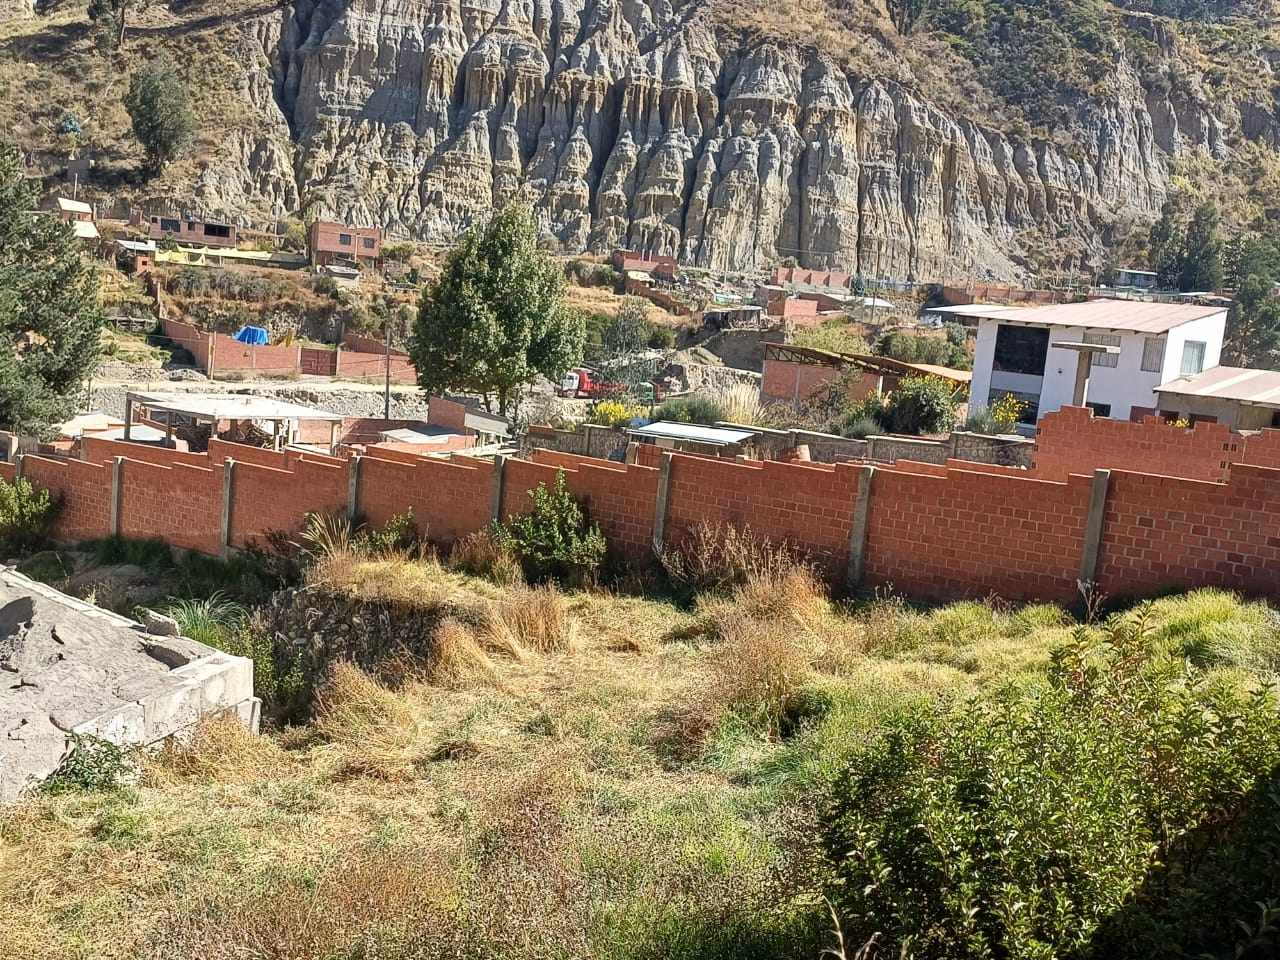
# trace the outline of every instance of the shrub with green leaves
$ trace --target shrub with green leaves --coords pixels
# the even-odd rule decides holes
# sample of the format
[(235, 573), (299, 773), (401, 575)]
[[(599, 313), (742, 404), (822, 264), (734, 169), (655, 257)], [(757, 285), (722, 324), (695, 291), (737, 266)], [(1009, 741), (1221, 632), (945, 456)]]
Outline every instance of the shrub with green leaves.
[(1269, 686), (1242, 685), (1229, 672), (1207, 673), (1164, 654), (1143, 613), (1113, 621), (1103, 637), (1083, 628), (1055, 655), (1047, 684), (1011, 690), (951, 709), (933, 708), (894, 721), (875, 739), (857, 750), (833, 791), (825, 822), (825, 845), (835, 867), (840, 911), (857, 933), (883, 932), (885, 952), (923, 958), (1177, 957), (1220, 953), (1233, 943), (1233, 918), (1280, 893), (1273, 857), (1280, 848), (1280, 702)]
[(563, 471), (558, 471), (553, 488), (541, 483), (529, 493), (532, 503), (532, 510), (494, 525), (494, 537), (499, 543), (512, 549), (519, 558), (527, 579), (534, 583), (554, 580), (566, 584), (579, 585), (593, 581), (605, 557), (607, 544), (598, 526), (590, 521), (582, 507), (567, 489)]
[(12, 482), (0, 478), (0, 559), (29, 553), (44, 546), (61, 506), (61, 501), (42, 488), (37, 488), (24, 478), (19, 478)]
[(954, 428), (959, 403), (954, 385), (939, 376), (905, 377), (887, 398), (883, 414), (879, 419), (890, 432), (910, 434), (944, 433)]
[(41, 785), (42, 792), (54, 795), (82, 791), (106, 791), (117, 790), (130, 784), (136, 778), (136, 768), (127, 753), (115, 743), (89, 735), (71, 734), (71, 749), (57, 769)]
[(726, 410), (722, 400), (707, 394), (696, 393), (681, 397), (673, 397), (663, 402), (654, 413), (655, 420), (710, 425), (726, 419)]

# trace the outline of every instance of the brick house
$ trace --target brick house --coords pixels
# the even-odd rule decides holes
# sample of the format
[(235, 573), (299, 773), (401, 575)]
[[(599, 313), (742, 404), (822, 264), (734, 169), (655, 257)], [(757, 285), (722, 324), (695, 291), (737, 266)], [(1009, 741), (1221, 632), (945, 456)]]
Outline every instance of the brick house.
[(637, 271), (649, 274), (658, 279), (670, 282), (678, 277), (678, 263), (673, 256), (652, 256), (620, 248), (614, 250), (611, 257), (612, 266), (620, 272)]
[(99, 238), (99, 233), (96, 226), (93, 207), (87, 203), (60, 197), (56, 201), (59, 219), (63, 222), (70, 225), (77, 239), (84, 240), (95, 240)]
[(174, 217), (159, 215), (153, 215), (148, 219), (149, 239), (158, 241), (170, 238), (179, 243), (209, 247), (235, 248), (237, 244), (237, 230), (235, 225), (201, 220), (190, 217)]
[(329, 221), (314, 221), (308, 230), (308, 247), (312, 266), (326, 266), (332, 264), (377, 269), (381, 258), (383, 235), (381, 228), (374, 227), (362, 228)]

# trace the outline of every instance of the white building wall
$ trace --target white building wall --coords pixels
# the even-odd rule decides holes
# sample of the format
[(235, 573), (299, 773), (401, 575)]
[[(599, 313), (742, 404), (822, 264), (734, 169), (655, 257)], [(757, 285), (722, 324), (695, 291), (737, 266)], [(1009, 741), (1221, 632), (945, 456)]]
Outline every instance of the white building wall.
[(998, 325), (996, 321), (985, 318), (979, 318), (975, 342), (975, 351), (972, 374), (969, 403), (969, 409), (971, 413), (988, 405), (988, 399), (991, 383), (995, 344)]
[[(1075, 327), (1054, 326), (1050, 330), (1050, 342), (1084, 342), (1087, 332), (1120, 336), (1120, 352), (1116, 367), (1092, 366), (1088, 402), (1111, 404), (1111, 418), (1128, 419), (1134, 407), (1157, 408), (1154, 387), (1179, 375), (1183, 345), (1188, 340), (1203, 340), (1206, 344), (1204, 369), (1219, 365), (1227, 314), (1223, 312), (1182, 325), (1167, 332), (1162, 370), (1145, 372), (1141, 367), (1147, 334), (1100, 329), (1088, 331)], [(1048, 348), (1044, 378), (992, 371), (999, 320), (979, 319), (970, 400), (970, 411), (987, 405), (991, 389), (1040, 394), (1039, 412), (1041, 416), (1071, 404), (1074, 397), (1076, 370), (1079, 355), (1076, 351)]]
[(1225, 325), (1228, 311), (1224, 310), (1219, 313), (1187, 323), (1169, 331), (1165, 355), (1164, 368), (1161, 382), (1167, 382), (1181, 376), (1181, 363), (1184, 344), (1188, 341), (1204, 341), (1206, 345), (1203, 369), (1209, 369), (1220, 364), (1222, 346), (1225, 335)]

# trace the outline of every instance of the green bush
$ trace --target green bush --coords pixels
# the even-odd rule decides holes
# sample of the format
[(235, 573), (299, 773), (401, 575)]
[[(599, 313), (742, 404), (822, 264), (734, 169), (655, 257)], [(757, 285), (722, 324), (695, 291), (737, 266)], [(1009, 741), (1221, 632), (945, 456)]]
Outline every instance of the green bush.
[(0, 559), (29, 553), (44, 546), (61, 507), (60, 499), (52, 497), (48, 490), (34, 487), (27, 479), (19, 478), (12, 482), (0, 478)]
[(857, 749), (832, 792), (823, 837), (836, 871), (839, 908), (857, 936), (883, 932), (885, 952), (923, 958), (1179, 957), (1230, 952), (1234, 919), (1280, 893), (1280, 878), (1272, 868), (1280, 843), (1280, 704), (1269, 686), (1249, 690), (1165, 655), (1142, 614), (1113, 622), (1102, 638), (1083, 627), (1054, 657), (1047, 684), (1002, 692), (950, 710), (931, 708), (891, 722), (879, 737)]
[(951, 430), (954, 426), (959, 402), (953, 384), (938, 377), (905, 377), (887, 399), (881, 421), (890, 432), (909, 434), (941, 433)]
[(655, 412), (654, 417), (657, 420), (709, 425), (726, 419), (726, 411), (724, 405), (718, 398), (703, 393), (695, 393), (687, 396), (670, 398), (662, 403)]
[(92, 792), (117, 790), (127, 785), (135, 778), (136, 768), (122, 748), (111, 742), (91, 735), (72, 734), (70, 751), (55, 772), (40, 785), (41, 792), (55, 795), (76, 792)]
[(675, 348), (677, 341), (677, 335), (675, 330), (669, 326), (658, 324), (651, 324), (648, 345), (651, 349), (670, 350)]
[(607, 544), (597, 525), (590, 522), (582, 508), (566, 488), (563, 471), (558, 471), (553, 488), (541, 483), (529, 493), (533, 505), (531, 511), (495, 525), (494, 535), (498, 543), (513, 550), (519, 558), (525, 574), (530, 582), (558, 581), (565, 584), (580, 585), (593, 581), (605, 556)]

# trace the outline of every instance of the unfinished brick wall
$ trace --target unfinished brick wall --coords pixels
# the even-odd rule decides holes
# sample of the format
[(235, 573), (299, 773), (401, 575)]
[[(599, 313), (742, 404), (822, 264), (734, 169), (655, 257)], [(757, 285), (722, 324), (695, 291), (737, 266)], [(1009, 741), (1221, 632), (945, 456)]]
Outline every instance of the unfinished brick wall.
[(980, 597), (992, 592), (1008, 599), (1069, 601), (1074, 598), (1090, 497), (1091, 479), (1077, 476), (1067, 483), (1034, 481), (993, 466), (979, 471), (899, 463), (895, 468), (877, 468), (873, 478), (865, 576), (870, 585), (889, 586), (906, 595), (937, 599)]
[(25, 456), (22, 465), (22, 475), (34, 485), (48, 490), (62, 501), (62, 508), (52, 530), (54, 539), (69, 541), (98, 540), (110, 534), (111, 499), (112, 485), (110, 467), (78, 461), (53, 460), (34, 456)]
[[(1065, 407), (1044, 417), (1038, 425), (1032, 471), (1037, 478), (1062, 480), (1072, 473), (1089, 473), (1098, 468), (1127, 470), (1162, 475), (1221, 481), (1226, 479), (1231, 464), (1240, 460), (1243, 454), (1240, 436), (1222, 424), (1200, 423), (1190, 429), (1172, 426), (1153, 416), (1139, 423), (1094, 417), (1088, 408)], [(1259, 456), (1267, 444), (1259, 444)]]
[(1238, 462), (1264, 467), (1280, 468), (1280, 429), (1267, 429), (1258, 433), (1242, 438), (1243, 449)]
[(373, 447), (361, 458), (356, 512), (370, 524), (382, 526), (391, 518), (411, 508), (420, 534), (438, 545), (448, 546), (458, 538), (487, 527), (491, 517), (492, 463), (468, 458), (449, 459), (429, 458)]
[(1280, 474), (1268, 468), (1236, 465), (1226, 485), (1128, 472), (1112, 472), (1097, 581), (1108, 595), (1116, 597), (1151, 595), (1156, 585), (1165, 590), (1214, 585), (1270, 596), (1280, 590), (1280, 499), (1276, 489)]
[(16, 471), (13, 463), (5, 462), (0, 462), (0, 478), (12, 483), (16, 476)]
[[(611, 548), (622, 556), (637, 559), (647, 556), (651, 550), (658, 485), (658, 471), (652, 467), (623, 464), (603, 459), (581, 457), (550, 451), (534, 451), (534, 461), (547, 467), (564, 470), (567, 488), (584, 506), (591, 520), (598, 523)], [(528, 509), (528, 498), (526, 494), (520, 510)]]
[(676, 455), (672, 464), (666, 520), (666, 539), (673, 541), (685, 536), (694, 525), (703, 521), (750, 527), (755, 534), (777, 541), (788, 540), (809, 553), (814, 561), (825, 567), (834, 579), (840, 577), (847, 562), (858, 473), (856, 466), (787, 464), (776, 461), (738, 461)]
[(222, 466), (201, 468), (179, 463), (170, 467), (129, 459), (122, 464), (119, 534), (127, 539), (162, 539), (174, 546), (216, 555), (221, 549)]

